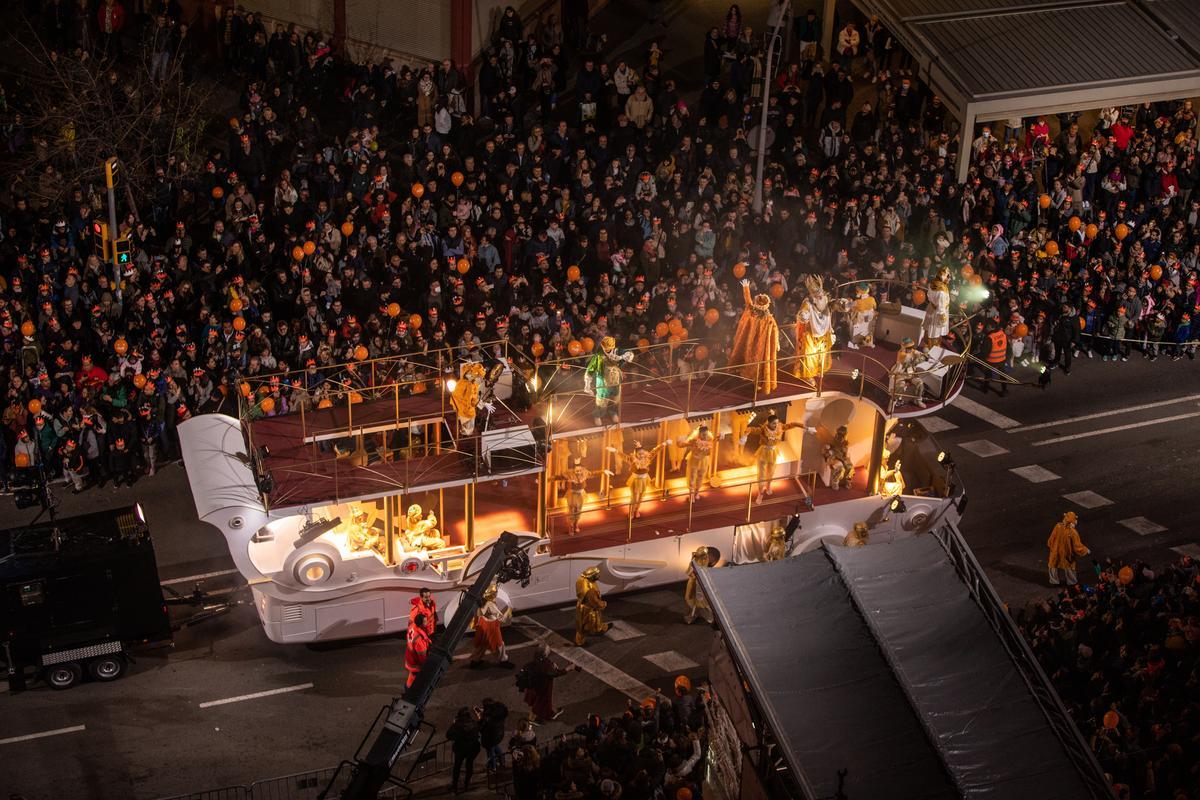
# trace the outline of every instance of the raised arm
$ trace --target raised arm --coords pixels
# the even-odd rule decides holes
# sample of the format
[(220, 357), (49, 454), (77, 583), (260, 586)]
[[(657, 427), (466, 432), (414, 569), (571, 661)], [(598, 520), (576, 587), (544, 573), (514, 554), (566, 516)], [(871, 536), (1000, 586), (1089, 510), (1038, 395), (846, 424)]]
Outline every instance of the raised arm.
[(743, 296), (745, 308), (750, 308), (752, 304), (752, 297), (750, 289), (750, 282), (746, 279), (742, 279), (741, 284), (743, 291)]

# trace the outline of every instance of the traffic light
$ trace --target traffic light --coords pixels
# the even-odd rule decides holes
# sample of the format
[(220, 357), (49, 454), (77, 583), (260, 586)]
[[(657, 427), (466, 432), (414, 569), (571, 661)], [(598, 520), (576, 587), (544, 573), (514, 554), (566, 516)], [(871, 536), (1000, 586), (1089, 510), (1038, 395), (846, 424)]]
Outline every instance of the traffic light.
[(123, 266), (131, 263), (130, 243), (127, 236), (118, 239), (113, 242), (115, 264), (119, 266)]
[(105, 160), (105, 168), (106, 188), (113, 189), (115, 185), (115, 178), (118, 171), (118, 161), (116, 157), (111, 157)]
[(109, 252), (109, 230), (107, 224), (98, 220), (92, 221), (91, 231), (94, 252), (99, 257), (102, 262), (107, 262), (111, 260)]

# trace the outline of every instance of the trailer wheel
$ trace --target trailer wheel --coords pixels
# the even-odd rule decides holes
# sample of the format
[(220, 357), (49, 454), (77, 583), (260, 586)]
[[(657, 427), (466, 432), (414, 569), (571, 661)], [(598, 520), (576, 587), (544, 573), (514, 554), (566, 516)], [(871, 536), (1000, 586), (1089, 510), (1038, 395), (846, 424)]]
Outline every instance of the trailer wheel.
[(127, 663), (124, 656), (118, 653), (98, 657), (88, 662), (88, 672), (95, 681), (106, 682), (116, 680), (123, 675)]
[(51, 687), (57, 690), (63, 690), (71, 688), (79, 682), (82, 676), (82, 670), (79, 664), (72, 662), (65, 662), (47, 667), (44, 672), (44, 679)]

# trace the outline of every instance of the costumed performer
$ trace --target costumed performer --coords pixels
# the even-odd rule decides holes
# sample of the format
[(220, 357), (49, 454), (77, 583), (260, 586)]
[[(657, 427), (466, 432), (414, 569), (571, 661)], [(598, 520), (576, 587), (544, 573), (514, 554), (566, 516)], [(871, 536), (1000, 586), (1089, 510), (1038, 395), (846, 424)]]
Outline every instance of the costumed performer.
[(704, 595), (696, 574), (696, 569), (708, 567), (712, 564), (708, 546), (701, 546), (694, 551), (689, 565), (685, 590), (685, 602), (688, 606), (688, 610), (684, 617), (684, 623), (689, 624), (693, 623), (698, 614), (711, 624), (713, 620), (712, 610)]
[(601, 613), (607, 604), (602, 598), (598, 588), (599, 567), (593, 566), (584, 570), (577, 579), (575, 588), (577, 597), (575, 645), (585, 646), (587, 635), (603, 635), (611, 626), (604, 622)]
[(436, 550), (446, 546), (446, 542), (440, 535), (437, 525), (437, 518), (432, 508), (422, 520), (422, 510), (420, 505), (414, 504), (407, 509), (405, 530), (402, 534), (402, 541), (405, 550), (413, 551), (424, 550)]
[(658, 450), (665, 446), (665, 442), (658, 445), (648, 450), (643, 447), (640, 441), (635, 441), (633, 450), (622, 455), (629, 463), (631, 472), (627, 482), (630, 492), (630, 513), (635, 519), (641, 517), (639, 507), (650, 484), (649, 469)]
[(706, 481), (715, 440), (707, 424), (702, 424), (684, 440), (676, 440), (678, 444), (686, 450), (686, 474), (690, 503), (701, 497), (701, 492)]
[(786, 431), (803, 426), (799, 423), (781, 423), (775, 410), (770, 409), (763, 424), (750, 426), (739, 441), (744, 445), (750, 433), (756, 433), (760, 439), (760, 445), (755, 454), (757, 495), (755, 503), (761, 504), (765, 496), (771, 495), (775, 469), (779, 453), (778, 449)]
[(836, 490), (850, 487), (855, 469), (854, 465), (849, 455), (849, 444), (847, 436), (847, 425), (837, 427), (835, 438), (822, 448), (822, 455), (825, 463), (830, 471), (829, 484), (830, 488)]
[(920, 365), (924, 361), (924, 356), (916, 347), (912, 337), (904, 337), (901, 342), (901, 346), (897, 353), (895, 362), (890, 371), (892, 382), (892, 394), (898, 397), (911, 398), (918, 408), (926, 408), (923, 399), (924, 383), (918, 373)]
[(505, 668), (514, 668), (512, 662), (508, 659), (501, 629), (501, 624), (511, 618), (511, 607), (501, 610), (497, 603), (498, 587), (494, 583), (484, 592), (483, 601), (475, 620), (474, 649), (468, 666), (474, 670), (484, 667), (484, 656), (489, 653), (496, 653), (499, 665)]
[(796, 338), (798, 353), (796, 376), (811, 380), (831, 368), (832, 358), (830, 353), (835, 342), (832, 319), (833, 309), (831, 299), (824, 289), (822, 278), (817, 275), (806, 275), (804, 280), (808, 293), (799, 310), (796, 323)]
[(1060, 523), (1056, 524), (1047, 542), (1049, 551), (1048, 562), (1049, 579), (1052, 585), (1060, 585), (1059, 572), (1062, 572), (1064, 581), (1069, 587), (1077, 584), (1076, 568), (1076, 558), (1090, 554), (1090, 550), (1082, 543), (1076, 527), (1077, 517), (1074, 512), (1067, 512)]
[(761, 393), (770, 393), (777, 385), (777, 360), (779, 348), (779, 336), (778, 325), (772, 313), (770, 297), (762, 292), (752, 297), (748, 279), (741, 280), (745, 307), (737, 326), (729, 356), (729, 365), (740, 367), (739, 374), (756, 382)]
[(613, 424), (618, 423), (619, 405), (622, 377), (621, 365), (633, 362), (634, 356), (633, 351), (618, 352), (615, 339), (611, 336), (606, 336), (601, 339), (600, 348), (589, 360), (585, 369), (585, 389), (594, 396), (595, 402), (593, 420), (596, 425), (601, 425), (606, 415)]
[(456, 383), (450, 397), (450, 403), (456, 413), (460, 433), (467, 437), (474, 433), (478, 409), (483, 408), (490, 412), (494, 410), (494, 405), (481, 399), (485, 373), (484, 367), (475, 361), (465, 366), (461, 377)]
[(926, 347), (939, 344), (941, 339), (949, 333), (950, 327), (949, 316), (950, 294), (949, 286), (950, 272), (948, 268), (942, 267), (938, 272), (936, 278), (931, 281), (927, 293), (927, 305), (922, 326), (922, 346)]
[(848, 348), (870, 347), (874, 346), (874, 330), (877, 317), (877, 302), (870, 292), (869, 284), (862, 282), (856, 285), (854, 300), (847, 302), (850, 321), (850, 340), (847, 344)]
[(586, 482), (593, 474), (582, 465), (582, 459), (575, 457), (572, 461), (572, 467), (558, 479), (567, 484), (567, 501), (569, 521), (569, 533), (574, 534), (579, 532), (579, 524), (586, 496)]
[(786, 530), (783, 526), (775, 525), (771, 531), (768, 546), (764, 555), (764, 561), (774, 561), (781, 560), (787, 556), (788, 552), (788, 546)]

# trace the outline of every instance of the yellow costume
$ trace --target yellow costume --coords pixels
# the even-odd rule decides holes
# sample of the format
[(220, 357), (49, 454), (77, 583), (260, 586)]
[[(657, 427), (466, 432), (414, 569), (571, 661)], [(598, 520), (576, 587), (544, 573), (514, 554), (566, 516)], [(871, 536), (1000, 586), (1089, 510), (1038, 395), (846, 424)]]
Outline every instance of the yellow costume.
[(822, 448), (823, 459), (830, 470), (829, 485), (831, 489), (849, 488), (854, 474), (854, 465), (848, 454), (849, 445), (846, 426), (839, 426), (834, 439)]
[(559, 479), (567, 484), (567, 500), (570, 525), (570, 533), (578, 533), (580, 520), (586, 495), (586, 482), (591, 476), (591, 472), (582, 466), (581, 459), (575, 458), (571, 469)]
[(696, 569), (710, 567), (710, 555), (708, 547), (702, 546), (695, 550), (688, 571), (688, 576), (685, 591), (685, 602), (688, 607), (688, 611), (684, 619), (686, 624), (691, 624), (698, 614), (711, 624), (713, 620), (711, 608), (704, 595), (696, 576)]
[(866, 546), (869, 542), (869, 528), (867, 524), (863, 522), (854, 523), (853, 530), (844, 537), (843, 545), (847, 547), (859, 547)]
[(778, 449), (786, 430), (802, 427), (799, 423), (781, 423), (773, 409), (768, 414), (767, 420), (761, 425), (747, 427), (747, 435), (741, 438), (743, 445), (749, 433), (756, 433), (760, 438), (761, 443), (755, 454), (758, 494), (755, 503), (761, 503), (765, 497), (772, 494), (772, 482), (779, 453)]
[(405, 550), (432, 550), (441, 548), (446, 546), (446, 542), (440, 535), (437, 525), (437, 519), (432, 509), (422, 520), (422, 510), (419, 505), (413, 504), (407, 510), (405, 530), (402, 534), (402, 540)]
[(1077, 584), (1076, 572), (1076, 557), (1088, 555), (1091, 551), (1082, 544), (1076, 528), (1077, 516), (1072, 512), (1067, 512), (1060, 523), (1055, 526), (1047, 542), (1049, 551), (1048, 562), (1048, 571), (1051, 584), (1059, 585), (1059, 571), (1063, 571), (1063, 576), (1067, 585)]
[(796, 337), (798, 356), (796, 373), (798, 377), (809, 379), (819, 376), (831, 367), (832, 359), (830, 354), (835, 340), (833, 332), (831, 299), (825, 291), (820, 277), (809, 275), (804, 280), (809, 293), (802, 304), (796, 321)]
[(576, 608), (576, 626), (575, 643), (578, 647), (586, 644), (586, 635), (601, 635), (609, 629), (609, 625), (603, 621), (601, 612), (607, 605), (600, 595), (597, 583), (599, 572), (598, 567), (590, 567), (582, 572), (576, 582), (577, 603)]
[(922, 326), (922, 347), (925, 343), (938, 344), (942, 338), (948, 334), (950, 329), (949, 316), (950, 294), (949, 284), (950, 270), (944, 267), (939, 270), (936, 279), (931, 281), (927, 293), (927, 305)]
[(640, 442), (636, 442), (633, 451), (625, 454), (625, 459), (629, 462), (631, 473), (627, 481), (627, 485), (630, 489), (630, 514), (635, 518), (640, 518), (639, 507), (650, 484), (649, 469), (658, 450), (662, 448), (665, 443), (647, 450), (642, 447)]
[(764, 560), (769, 561), (774, 561), (781, 560), (787, 556), (788, 546), (786, 538), (786, 530), (782, 527), (777, 525), (772, 529), (768, 546), (764, 556)]
[(684, 440), (680, 444), (686, 451), (687, 468), (686, 473), (690, 502), (698, 499), (706, 481), (711, 461), (711, 456), (714, 445), (714, 439), (707, 425), (702, 424)]
[(872, 347), (874, 343), (874, 331), (877, 314), (877, 304), (875, 298), (871, 296), (868, 283), (859, 283), (856, 288), (856, 298), (852, 301), (847, 301), (847, 308), (850, 318), (850, 341), (847, 346), (855, 350), (860, 347)]
[(748, 280), (742, 280), (745, 308), (736, 329), (729, 357), (729, 366), (740, 366), (739, 375), (757, 382), (760, 392), (770, 393), (777, 386), (777, 356), (779, 348), (779, 336), (778, 325), (772, 314), (770, 298), (762, 293), (752, 298)]
[(460, 432), (464, 435), (471, 435), (474, 431), (474, 427), (481, 394), (481, 386), (485, 371), (482, 365), (477, 363), (471, 363), (464, 368), (461, 379), (457, 381), (450, 397), (450, 402), (457, 416)]

